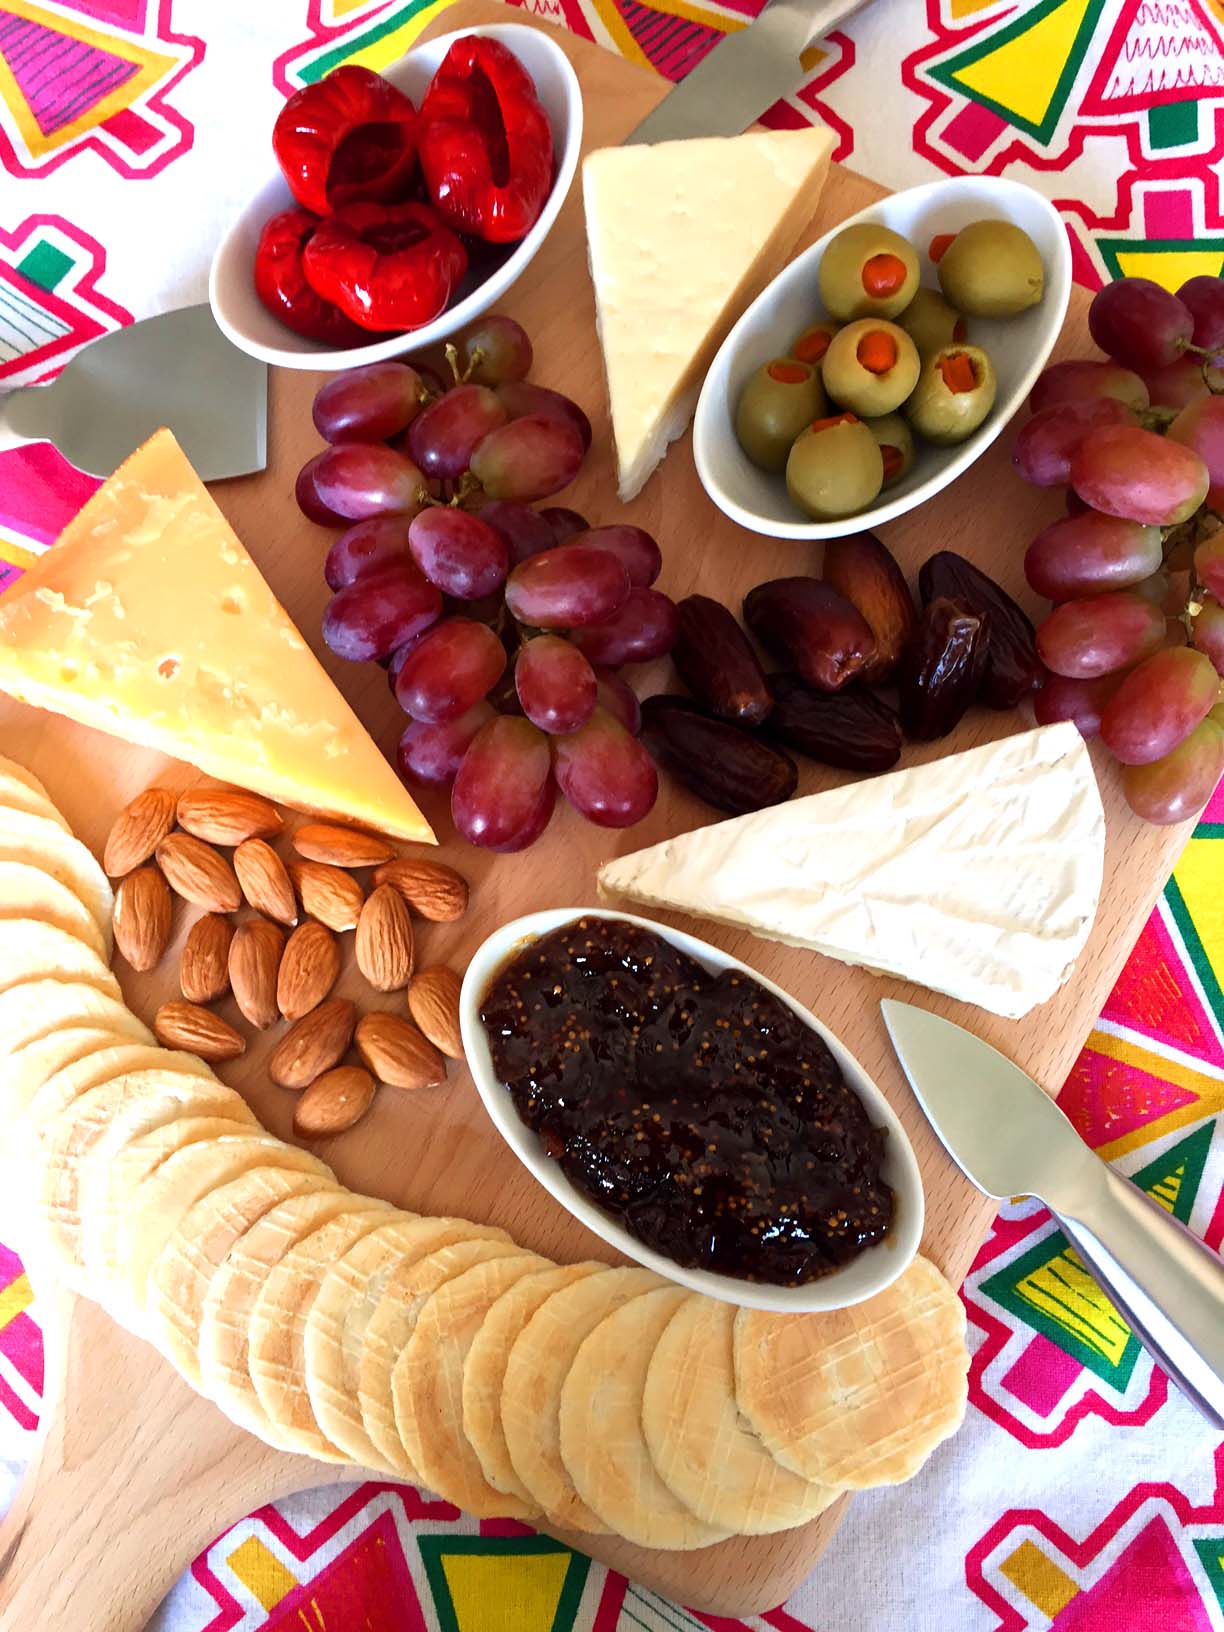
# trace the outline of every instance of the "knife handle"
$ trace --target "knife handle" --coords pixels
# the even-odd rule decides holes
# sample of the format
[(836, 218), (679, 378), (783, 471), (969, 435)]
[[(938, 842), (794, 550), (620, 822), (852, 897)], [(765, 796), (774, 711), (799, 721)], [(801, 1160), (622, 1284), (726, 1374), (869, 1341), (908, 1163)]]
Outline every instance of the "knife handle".
[(1175, 1384), (1217, 1429), (1224, 1429), (1224, 1260), (1152, 1199), (1101, 1162), (1099, 1179), (1071, 1212), (1051, 1208), (1083, 1262), (1139, 1340)]

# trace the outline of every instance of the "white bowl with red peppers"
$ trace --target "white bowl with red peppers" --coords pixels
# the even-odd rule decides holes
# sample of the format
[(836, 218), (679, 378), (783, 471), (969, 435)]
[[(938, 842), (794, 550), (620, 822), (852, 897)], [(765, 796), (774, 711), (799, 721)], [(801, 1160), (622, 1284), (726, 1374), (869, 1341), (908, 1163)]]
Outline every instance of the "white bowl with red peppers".
[[(540, 30), (511, 22), (450, 33), (421, 44), (380, 76), (344, 67), (296, 95), (277, 122), (276, 149), (280, 164), (226, 231), (210, 269), (209, 298), (218, 325), (246, 353), (281, 367), (334, 372), (443, 341), (463, 329), (502, 297), (524, 271), (547, 237), (573, 182), (581, 147), (583, 115), (579, 82), (562, 48)], [(508, 92), (486, 73), (473, 40), (497, 42), (529, 77), (552, 140), (552, 182), (532, 222), (517, 240), (489, 241), (481, 232), (515, 232), (500, 202), (515, 191), (515, 144), (530, 142), (532, 111), (516, 123), (515, 72), (506, 66)], [(434, 92), (437, 112), (426, 124), (419, 111), (429, 89), (457, 62), (451, 47), (476, 65), (467, 83), (486, 123), (491, 114), (500, 151), (464, 149), (464, 81), (454, 76), (454, 97)], [(484, 207), (477, 182), (486, 163), (494, 180)], [(401, 165), (396, 148), (401, 128), (412, 130)], [(369, 200), (371, 173), (388, 199)], [(408, 277), (402, 259), (390, 266), (396, 252), (411, 249)], [(404, 114), (406, 96), (416, 119)], [(484, 208), (488, 222), (473, 219)]]

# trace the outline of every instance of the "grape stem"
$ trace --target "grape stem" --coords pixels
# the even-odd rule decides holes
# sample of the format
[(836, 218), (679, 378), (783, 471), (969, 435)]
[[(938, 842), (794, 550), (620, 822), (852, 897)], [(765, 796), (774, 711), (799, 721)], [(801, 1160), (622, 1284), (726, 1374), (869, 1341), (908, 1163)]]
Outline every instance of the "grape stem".
[(460, 371), (458, 352), (454, 344), (448, 342), (445, 347), (445, 355), (453, 376), (455, 385), (462, 385), (468, 382), (474, 371), (481, 365), (485, 355), (479, 346), (473, 347), (469, 355), (466, 368)]

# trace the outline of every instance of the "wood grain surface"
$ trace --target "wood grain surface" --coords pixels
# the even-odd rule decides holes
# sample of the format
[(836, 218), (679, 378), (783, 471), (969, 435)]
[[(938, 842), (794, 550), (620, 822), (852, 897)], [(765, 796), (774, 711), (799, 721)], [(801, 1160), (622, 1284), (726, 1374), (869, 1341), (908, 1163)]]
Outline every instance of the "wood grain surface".
[[(97, 1632), (137, 1632), (180, 1571), (227, 1522), (287, 1491), (334, 1480), (335, 1470), (275, 1452), (243, 1434), (178, 1379), (155, 1353), (84, 1304), (66, 1310), (57, 1363), (49, 1365), (44, 1452), (0, 1538), (10, 1557), (0, 1585), (0, 1625), (12, 1632), (66, 1632), (87, 1623)], [(888, 1095), (912, 1137), (927, 1191), (925, 1250), (956, 1283), (968, 1268), (995, 1208), (955, 1171), (915, 1104), (888, 1045), (877, 1004), (889, 994), (925, 1003), (983, 1035), (1055, 1091), (1071, 1066), (1184, 842), (1187, 830), (1147, 828), (1126, 812), (1112, 764), (1097, 757), (1109, 839), (1100, 914), (1073, 977), (1055, 998), (1021, 1022), (1007, 1022), (920, 989), (726, 929), (688, 924), (787, 987), (841, 1035)], [(666, 559), (660, 587), (677, 597), (699, 590), (736, 606), (749, 587), (776, 575), (819, 570), (818, 546), (767, 540), (738, 530), (704, 497), (684, 438), (634, 505), (619, 509), (577, 185), (544, 249), (502, 306), (525, 324), (537, 348), (533, 379), (571, 394), (591, 413), (596, 441), (578, 482), (558, 498), (599, 522), (634, 520), (658, 536)], [(562, 1260), (613, 1255), (548, 1198), (500, 1141), (464, 1071), (455, 1069), (446, 1087), (413, 1094), (383, 1088), (365, 1121), (321, 1150), (347, 1184), (422, 1212), (455, 1213), (507, 1227), (523, 1245)], [(320, 566), (331, 535), (303, 520), (292, 499), (296, 470), (319, 445), (309, 417), (314, 376), (282, 372), (271, 379), (269, 467), (264, 474), (215, 486), (214, 494), (284, 603), (379, 743), (391, 754), (403, 721), (378, 667), (344, 665), (323, 649), (318, 632), (326, 594)], [(626, 834), (597, 829), (560, 807), (544, 838), (526, 854), (504, 859), (469, 850), (451, 836), (444, 800), (422, 800), (442, 839), (440, 854), (472, 880), (472, 908), (460, 924), (421, 926), (419, 960), (463, 968), (474, 947), (498, 925), (530, 909), (594, 904), (594, 870), (604, 860), (709, 821), (712, 813), (666, 780), (652, 817)], [(840, 1520), (842, 1504), (802, 1529), (771, 1537), (733, 1539), (697, 1554), (652, 1553), (606, 1537), (564, 1538), (659, 1592), (708, 1611), (742, 1614), (780, 1603), (808, 1572)], [(934, 549), (963, 551), (1027, 603), (1020, 565), (1026, 541), (1059, 510), (1059, 498), (1026, 486), (1010, 471), (1008, 432), (987, 456), (927, 506), (885, 529), (884, 538), (911, 576)], [(0, 748), (34, 770), (96, 853), (116, 811), (154, 780), (179, 788), (200, 779), (190, 768), (3, 700), (0, 704)], [(587, 146), (615, 144), (659, 98), (663, 82), (587, 42), (558, 33), (584, 84)], [(294, 1099), (264, 1075), (275, 1030), (220, 1074), (244, 1092), (267, 1127), (288, 1139)], [(881, 195), (876, 185), (835, 166), (805, 243)], [(949, 740), (906, 750), (907, 765), (1028, 727), (1028, 717), (975, 710)], [(131, 1006), (145, 1018), (176, 988), (177, 950), (195, 913), (182, 913), (172, 954), (149, 976), (118, 970)], [(505, 15), (494, 0), (461, 0), (433, 25), (447, 30)], [(1087, 297), (1077, 290), (1058, 354), (1085, 351)], [(833, 785), (845, 776), (805, 765), (800, 792)], [(660, 689), (668, 668), (642, 674), (639, 691)], [(361, 996), (348, 939), (345, 991)]]

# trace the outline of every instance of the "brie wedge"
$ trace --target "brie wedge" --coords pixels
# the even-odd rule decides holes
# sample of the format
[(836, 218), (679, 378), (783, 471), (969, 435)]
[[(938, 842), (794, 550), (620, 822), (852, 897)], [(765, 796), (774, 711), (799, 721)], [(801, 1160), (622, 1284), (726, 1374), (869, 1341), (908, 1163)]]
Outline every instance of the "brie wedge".
[(1090, 756), (1075, 725), (1063, 723), (1021, 733), (938, 761), (799, 799), (689, 833), (605, 864), (599, 872), (599, 893), (741, 926), (763, 936), (918, 983), (1013, 1019), (1048, 999), (1063, 983), (1084, 946), (1097, 910), (1103, 870), (1104, 816)]
[(706, 138), (604, 149), (589, 154), (583, 164), (583, 188), (590, 262), (618, 464), (618, 491), (622, 502), (633, 498), (691, 419), (704, 375), (736, 317), (778, 272), (816, 209), (832, 150), (832, 132), (820, 127), (796, 131), (756, 131), (732, 138)]

